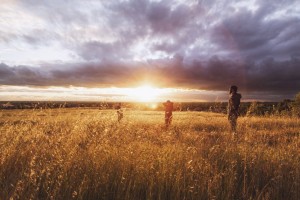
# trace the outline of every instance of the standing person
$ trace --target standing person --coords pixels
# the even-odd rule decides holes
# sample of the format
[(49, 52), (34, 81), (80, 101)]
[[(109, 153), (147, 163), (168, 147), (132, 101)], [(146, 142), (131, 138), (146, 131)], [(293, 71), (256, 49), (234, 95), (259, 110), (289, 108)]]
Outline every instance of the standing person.
[(121, 103), (119, 103), (116, 107), (117, 111), (118, 121), (119, 123), (123, 117), (123, 111), (121, 107)]
[(231, 127), (231, 131), (235, 134), (236, 133), (237, 119), (239, 115), (239, 113), (240, 99), (242, 98), (241, 94), (237, 93), (237, 86), (234, 85), (230, 87), (229, 94), (228, 111), (228, 119), (230, 123)]
[(174, 103), (169, 100), (168, 100), (164, 103), (163, 104), (165, 108), (165, 123), (167, 129), (171, 123), (172, 119), (173, 104)]

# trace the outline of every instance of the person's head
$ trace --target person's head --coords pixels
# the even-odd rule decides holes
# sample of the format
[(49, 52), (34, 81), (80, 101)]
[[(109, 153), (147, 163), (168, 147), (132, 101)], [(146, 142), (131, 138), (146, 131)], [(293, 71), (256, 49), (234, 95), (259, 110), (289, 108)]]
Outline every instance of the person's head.
[(230, 88), (229, 92), (230, 94), (234, 93), (238, 93), (237, 92), (238, 87), (234, 85), (233, 84)]

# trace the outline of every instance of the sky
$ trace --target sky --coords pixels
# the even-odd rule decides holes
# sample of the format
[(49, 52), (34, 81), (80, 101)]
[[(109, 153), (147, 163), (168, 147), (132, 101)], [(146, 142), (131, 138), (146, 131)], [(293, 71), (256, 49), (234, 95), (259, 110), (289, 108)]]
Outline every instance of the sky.
[(296, 0), (174, 0), (116, 0), (112, 1), (100, 0), (0, 0), (0, 101), (27, 100), (63, 100), (124, 101), (163, 101), (170, 99), (177, 101), (227, 101), (229, 85), (237, 85), (245, 101), (280, 101), (284, 99), (292, 99), (300, 90), (300, 1)]

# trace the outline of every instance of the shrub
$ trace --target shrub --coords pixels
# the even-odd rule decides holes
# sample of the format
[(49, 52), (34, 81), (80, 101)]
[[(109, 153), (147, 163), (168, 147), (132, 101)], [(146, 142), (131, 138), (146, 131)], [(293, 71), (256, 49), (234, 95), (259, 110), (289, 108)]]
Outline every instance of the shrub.
[(247, 111), (247, 114), (245, 115), (250, 116), (255, 116), (259, 115), (259, 116), (264, 114), (263, 111), (264, 110), (260, 108), (263, 106), (259, 103), (255, 101), (256, 102), (252, 102), (249, 107)]
[(300, 117), (300, 91), (295, 97), (295, 99), (293, 103), (292, 104), (292, 111), (293, 115)]

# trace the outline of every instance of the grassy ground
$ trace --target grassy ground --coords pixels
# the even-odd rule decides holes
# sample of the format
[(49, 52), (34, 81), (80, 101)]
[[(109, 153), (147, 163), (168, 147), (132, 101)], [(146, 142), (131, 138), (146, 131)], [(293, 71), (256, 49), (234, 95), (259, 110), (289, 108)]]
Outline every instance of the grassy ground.
[(228, 122), (225, 115), (212, 113), (198, 112), (174, 112), (174, 118), (171, 126), (167, 131), (164, 127), (164, 113), (156, 111), (126, 111), (122, 123), (117, 123), (116, 111), (104, 111), (93, 109), (51, 109), (47, 110), (26, 110), (0, 111), (0, 199), (181, 199), (300, 199), (300, 155), (299, 151), (300, 141), (300, 120), (296, 118), (270, 117), (241, 117), (238, 122), (238, 138), (233, 138), (229, 131)]

